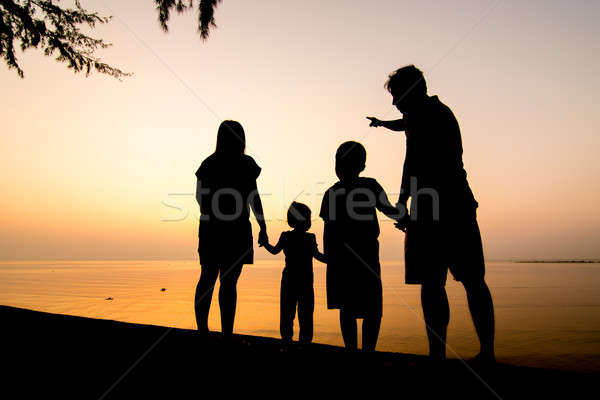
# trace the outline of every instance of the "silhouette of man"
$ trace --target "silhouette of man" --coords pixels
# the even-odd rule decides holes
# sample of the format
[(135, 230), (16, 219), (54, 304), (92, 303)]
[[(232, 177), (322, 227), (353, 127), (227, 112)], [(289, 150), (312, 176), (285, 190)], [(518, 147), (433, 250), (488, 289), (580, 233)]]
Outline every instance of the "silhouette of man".
[(393, 105), (404, 115), (402, 120), (382, 121), (374, 117), (366, 117), (371, 121), (370, 126), (377, 127), (382, 126), (394, 131), (404, 131), (406, 135), (406, 155), (404, 164), (399, 205), (406, 207), (410, 197), (410, 215), (396, 226), (406, 232), (405, 253), (406, 284), (421, 284), (421, 299), (428, 337), (431, 359), (442, 360), (446, 357), (446, 336), (449, 319), (449, 306), (445, 286), (448, 268), (456, 280), (464, 285), (472, 318), (482, 348), (476, 359), (483, 362), (494, 362), (494, 314), (492, 298), (484, 279), (485, 267), (481, 238), (476, 216), (477, 203), (469, 186), (462, 159), (462, 144), (459, 126), (451, 110), (435, 96), (428, 96), (426, 84), (422, 72), (411, 64), (395, 71), (390, 76), (385, 86), (393, 98)]

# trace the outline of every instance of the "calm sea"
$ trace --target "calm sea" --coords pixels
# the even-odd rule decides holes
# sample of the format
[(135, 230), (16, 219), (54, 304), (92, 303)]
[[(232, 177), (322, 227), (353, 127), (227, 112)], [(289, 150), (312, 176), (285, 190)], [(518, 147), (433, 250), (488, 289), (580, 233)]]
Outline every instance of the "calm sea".
[[(494, 298), (497, 324), (497, 354), (500, 361), (521, 365), (551, 367), (564, 369), (600, 371), (600, 264), (523, 264), (507, 262), (490, 262), (487, 266), (487, 279)], [(55, 313), (195, 329), (193, 305), (195, 287), (201, 269), (194, 261), (58, 262), (0, 262), (0, 304)], [(384, 314), (378, 350), (418, 354), (427, 354), (427, 347), (424, 325), (420, 308), (419, 287), (404, 284), (403, 263), (386, 261), (382, 266), (384, 289)], [(245, 267), (238, 285), (238, 308), (234, 332), (278, 338), (279, 308), (279, 290), (282, 262), (268, 260)], [(477, 354), (478, 346), (468, 311), (464, 289), (450, 278), (447, 286), (451, 307), (451, 319), (448, 336), (449, 356), (467, 358)], [(315, 262), (315, 342), (342, 345), (337, 312), (326, 309), (325, 266)], [(218, 330), (220, 326), (216, 287), (210, 319), (210, 329)]]

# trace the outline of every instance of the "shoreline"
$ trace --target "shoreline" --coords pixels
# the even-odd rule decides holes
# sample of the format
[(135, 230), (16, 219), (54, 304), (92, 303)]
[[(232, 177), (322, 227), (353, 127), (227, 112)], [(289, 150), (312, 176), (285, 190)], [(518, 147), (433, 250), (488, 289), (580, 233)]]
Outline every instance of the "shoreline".
[[(3, 323), (3, 352), (6, 363), (12, 367), (6, 383), (22, 385), (20, 391), (36, 391), (42, 388), (46, 397), (51, 391), (61, 395), (72, 393), (79, 398), (127, 398), (142, 396), (154, 398), (159, 392), (169, 396), (174, 388), (188, 395), (202, 390), (203, 383), (213, 386), (218, 383), (227, 392), (247, 394), (247, 390), (276, 395), (280, 384), (289, 385), (299, 391), (314, 390), (353, 393), (359, 382), (378, 382), (374, 390), (399, 390), (419, 395), (444, 388), (444, 395), (465, 394), (485, 398), (520, 398), (525, 392), (538, 396), (543, 392), (550, 398), (562, 391), (572, 393), (592, 387), (600, 374), (522, 367), (500, 364), (490, 368), (481, 368), (452, 358), (440, 365), (432, 365), (425, 356), (384, 352), (367, 353), (347, 351), (340, 347), (322, 344), (303, 346), (296, 344), (284, 349), (279, 339), (235, 334), (231, 342), (224, 341), (219, 333), (211, 332), (203, 342), (196, 331), (38, 312), (0, 305), (0, 313)], [(432, 378), (441, 385), (430, 385)]]
[(518, 260), (516, 261), (511, 261), (514, 263), (531, 263), (552, 264), (600, 264), (600, 260)]

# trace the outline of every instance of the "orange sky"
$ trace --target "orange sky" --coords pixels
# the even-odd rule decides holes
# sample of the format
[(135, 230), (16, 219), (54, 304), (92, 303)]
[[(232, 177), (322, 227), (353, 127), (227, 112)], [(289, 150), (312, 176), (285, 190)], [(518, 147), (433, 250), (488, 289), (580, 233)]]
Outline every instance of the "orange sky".
[[(104, 59), (136, 75), (121, 82), (102, 76), (75, 76), (63, 66), (33, 51), (18, 56), (27, 76), (22, 80), (4, 67), (0, 68), (2, 143), (0, 150), (0, 259), (150, 259), (196, 257), (197, 208), (193, 198), (196, 166), (213, 151), (217, 128), (221, 119), (238, 119), (246, 128), (249, 152), (264, 170), (259, 180), (273, 241), (285, 227), (281, 219), (290, 202), (298, 195), (318, 213), (321, 192), (336, 180), (333, 168), (335, 148), (345, 140), (359, 140), (368, 150), (366, 175), (376, 177), (392, 197), (398, 191), (405, 148), (403, 135), (369, 128), (364, 116), (400, 118), (383, 86), (388, 72), (411, 62), (424, 70), (430, 91), (453, 109), (462, 128), (466, 172), (480, 205), (479, 218), (488, 259), (533, 258), (600, 258), (599, 132), (596, 94), (600, 92), (599, 26), (600, 6), (594, 1), (579, 1), (576, 6), (557, 1), (376, 1), (310, 1), (300, 2), (225, 0), (216, 11), (218, 27), (204, 44), (195, 32), (195, 14), (173, 18), (169, 35), (160, 30), (152, 2), (82, 1), (84, 6), (115, 17), (110, 24), (96, 31), (115, 45), (101, 54)], [(402, 258), (403, 234), (394, 230), (390, 221), (382, 221), (382, 259)], [(313, 230), (320, 234), (323, 223), (315, 221)], [(256, 257), (270, 257), (260, 248)]]

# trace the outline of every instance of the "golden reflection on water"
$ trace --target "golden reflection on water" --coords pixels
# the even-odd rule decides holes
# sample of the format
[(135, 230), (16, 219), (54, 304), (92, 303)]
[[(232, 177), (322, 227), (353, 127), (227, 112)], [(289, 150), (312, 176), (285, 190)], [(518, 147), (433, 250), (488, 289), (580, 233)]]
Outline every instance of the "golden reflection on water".
[[(60, 262), (0, 262), (0, 304), (56, 313), (194, 329), (195, 323), (193, 309), (194, 291), (200, 272), (200, 266), (194, 261)], [(497, 350), (499, 359), (527, 365), (600, 370), (600, 265), (538, 264), (497, 263), (488, 263), (487, 279), (495, 301), (497, 325)], [(404, 284), (403, 265), (398, 262), (384, 262), (382, 266), (384, 289), (384, 315), (378, 350), (426, 354), (427, 346), (420, 304), (418, 286)], [(282, 261), (269, 260), (246, 266), (238, 283), (238, 308), (235, 326), (235, 333), (279, 337), (279, 289)], [(465, 294), (461, 285), (449, 279), (447, 287), (451, 306), (451, 321), (448, 335), (449, 357), (470, 357), (477, 353), (478, 346), (468, 311)], [(315, 262), (315, 342), (341, 345), (337, 311), (326, 309), (325, 266)], [(209, 323), (211, 330), (221, 329), (216, 285)]]

